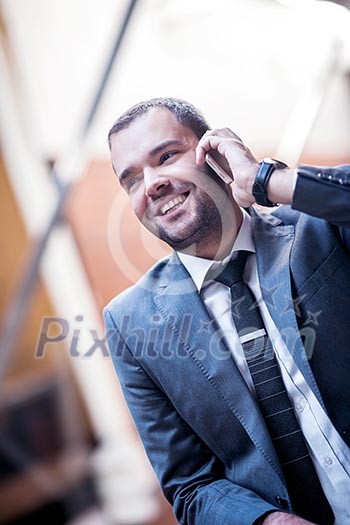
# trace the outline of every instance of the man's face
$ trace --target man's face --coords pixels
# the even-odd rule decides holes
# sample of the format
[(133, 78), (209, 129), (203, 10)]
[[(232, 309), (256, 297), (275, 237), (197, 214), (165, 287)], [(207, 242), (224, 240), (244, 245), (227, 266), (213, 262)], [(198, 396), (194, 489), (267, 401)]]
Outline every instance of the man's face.
[(129, 127), (112, 136), (111, 147), (112, 164), (122, 186), (129, 195), (134, 212), (143, 225), (158, 237), (166, 242), (174, 249), (191, 253), (204, 257), (214, 257), (221, 243), (223, 221), (227, 221), (225, 208), (229, 209), (232, 217), (232, 202), (220, 180), (211, 175), (208, 167), (200, 168), (195, 164), (195, 150), (199, 139), (190, 128), (182, 126), (168, 109), (154, 108), (136, 119)]

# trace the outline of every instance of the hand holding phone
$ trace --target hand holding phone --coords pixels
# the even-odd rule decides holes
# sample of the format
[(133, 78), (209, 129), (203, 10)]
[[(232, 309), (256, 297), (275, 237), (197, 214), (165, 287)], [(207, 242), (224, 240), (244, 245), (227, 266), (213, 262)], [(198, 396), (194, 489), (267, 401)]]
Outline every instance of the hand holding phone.
[(208, 153), (206, 153), (205, 158), (206, 163), (210, 166), (213, 170), (226, 184), (230, 184), (233, 180), (233, 176), (224, 170), (214, 158)]

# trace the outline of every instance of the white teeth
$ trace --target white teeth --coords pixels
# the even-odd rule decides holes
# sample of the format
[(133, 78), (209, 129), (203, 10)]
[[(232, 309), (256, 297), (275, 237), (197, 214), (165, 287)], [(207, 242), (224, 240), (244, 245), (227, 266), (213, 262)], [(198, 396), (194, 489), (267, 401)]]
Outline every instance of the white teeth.
[(183, 195), (181, 195), (176, 197), (167, 203), (163, 206), (162, 206), (160, 210), (163, 215), (176, 206), (181, 205), (186, 199), (187, 198)]

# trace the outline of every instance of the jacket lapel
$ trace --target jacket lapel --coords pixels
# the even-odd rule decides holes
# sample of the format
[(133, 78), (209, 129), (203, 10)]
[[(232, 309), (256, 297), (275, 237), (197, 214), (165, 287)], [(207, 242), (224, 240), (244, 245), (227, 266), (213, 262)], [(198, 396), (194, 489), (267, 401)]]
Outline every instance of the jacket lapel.
[(289, 262), (295, 234), (294, 225), (285, 225), (275, 216), (269, 215), (265, 218), (252, 211), (252, 229), (256, 250), (259, 279), (263, 298), (271, 316), (295, 362), (321, 403), (323, 403), (318, 387), (310, 367), (300, 334), (295, 313), (303, 297), (297, 296), (293, 297), (291, 283)]
[[(177, 337), (181, 339), (181, 346), (191, 357), (191, 361), (186, 360), (186, 364), (180, 359), (172, 360), (172, 366), (180, 367), (186, 366), (186, 374), (190, 365), (193, 383), (198, 391), (207, 392), (208, 388), (208, 380), (214, 388), (217, 396), (215, 400), (211, 398), (202, 401), (208, 403), (213, 403), (214, 409), (218, 402), (226, 406), (225, 417), (229, 419), (233, 417), (241, 424), (251, 439), (276, 472), (281, 476), (281, 472), (261, 415), (253, 398), (234, 361), (222, 340), (215, 324), (210, 318), (201, 300), (190, 276), (174, 253), (169, 265), (168, 275), (163, 279), (159, 286), (160, 293), (154, 299), (157, 306), (162, 315)], [(211, 424), (215, 425), (216, 411), (213, 409)], [(183, 330), (184, 319), (187, 319), (188, 330)]]

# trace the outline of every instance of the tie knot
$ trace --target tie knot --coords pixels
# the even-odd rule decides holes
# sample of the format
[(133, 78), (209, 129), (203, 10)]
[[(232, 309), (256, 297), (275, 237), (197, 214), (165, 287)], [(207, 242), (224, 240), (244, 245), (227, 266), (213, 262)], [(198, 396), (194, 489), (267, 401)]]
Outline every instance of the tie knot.
[(247, 258), (250, 252), (243, 250), (239, 252), (237, 257), (233, 260), (229, 261), (229, 262), (224, 269), (215, 279), (217, 281), (230, 287), (235, 283), (243, 280), (243, 274)]

